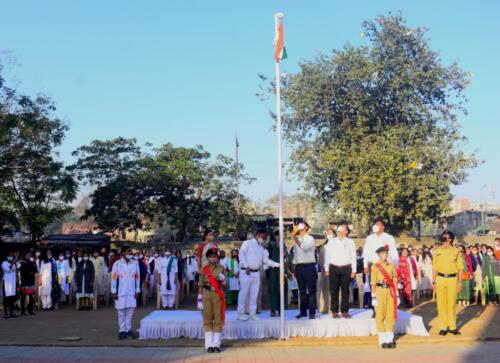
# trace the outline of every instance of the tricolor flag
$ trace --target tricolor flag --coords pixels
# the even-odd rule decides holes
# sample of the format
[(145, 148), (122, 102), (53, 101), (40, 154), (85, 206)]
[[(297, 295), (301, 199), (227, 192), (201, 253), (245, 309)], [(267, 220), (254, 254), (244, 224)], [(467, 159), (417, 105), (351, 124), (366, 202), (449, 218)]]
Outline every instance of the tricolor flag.
[(274, 45), (275, 49), (274, 54), (274, 58), (278, 63), (282, 60), (287, 58), (287, 54), (284, 45), (284, 33), (283, 22), (284, 16), (281, 12), (275, 15), (275, 32)]

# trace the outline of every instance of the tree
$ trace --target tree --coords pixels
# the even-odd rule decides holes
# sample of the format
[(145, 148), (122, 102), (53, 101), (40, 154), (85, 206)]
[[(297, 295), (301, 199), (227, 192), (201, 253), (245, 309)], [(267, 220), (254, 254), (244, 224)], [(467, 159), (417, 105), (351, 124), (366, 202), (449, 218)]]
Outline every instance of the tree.
[(66, 171), (62, 162), (56, 160), (56, 149), (61, 143), (68, 128), (61, 120), (53, 117), (55, 107), (49, 98), (42, 96), (34, 98), (16, 95), (13, 91), (9, 93), (9, 104), (3, 103), (0, 114), (0, 137), (2, 141), (0, 148), (0, 199), (6, 214), (12, 222), (17, 221), (28, 228), (33, 244), (44, 234), (44, 228), (71, 210), (67, 203), (72, 201), (76, 194), (77, 186), (71, 174)]
[[(151, 154), (142, 153), (135, 140), (119, 138), (107, 141), (93, 141), (90, 145), (81, 147), (72, 154), (79, 159), (69, 168), (77, 174), (79, 179), (97, 187), (91, 195), (92, 204), (83, 218), (93, 217), (102, 229), (113, 230), (120, 226), (135, 229), (150, 225), (154, 221), (171, 226), (176, 232), (175, 240), (180, 241), (199, 233), (201, 227), (209, 225), (224, 233), (234, 231), (237, 222), (235, 207), (236, 197), (235, 186), (236, 166), (231, 158), (220, 155), (214, 161), (210, 161), (210, 154), (199, 145), (193, 148), (177, 147), (169, 143), (153, 150)], [(244, 174), (239, 177), (245, 183), (253, 180)]]
[(141, 151), (136, 139), (128, 139), (120, 137), (110, 140), (94, 140), (88, 145), (83, 146), (73, 151), (72, 155), (77, 158), (76, 162), (68, 167), (77, 177), (80, 182), (90, 185), (96, 188), (90, 195), (90, 205), (83, 215), (82, 219), (93, 218), (100, 228), (106, 231), (113, 231), (119, 227), (134, 229), (142, 228), (144, 220), (149, 210), (147, 200), (143, 193), (144, 187), (136, 177), (140, 166)]
[(389, 15), (365, 22), (363, 35), (370, 42), (369, 46), (353, 46), (349, 44), (329, 55), (319, 54), (311, 61), (299, 62), (299, 71), (283, 79), (282, 91), (284, 107), (283, 123), (286, 137), (294, 146), (291, 169), (298, 173), (305, 184), (305, 189), (313, 192), (316, 199), (337, 206), (345, 213), (355, 216), (358, 222), (365, 226), (379, 216), (391, 224), (392, 232), (397, 233), (410, 229), (414, 221), (426, 219), (440, 220), (447, 211), (451, 199), (450, 186), (463, 183), (467, 175), (466, 170), (477, 165), (475, 157), (461, 150), (466, 138), (460, 135), (458, 113), (466, 113), (464, 91), (471, 77), (455, 63), (448, 66), (443, 65), (437, 52), (430, 50), (423, 28), (412, 29), (407, 26), (401, 15)]

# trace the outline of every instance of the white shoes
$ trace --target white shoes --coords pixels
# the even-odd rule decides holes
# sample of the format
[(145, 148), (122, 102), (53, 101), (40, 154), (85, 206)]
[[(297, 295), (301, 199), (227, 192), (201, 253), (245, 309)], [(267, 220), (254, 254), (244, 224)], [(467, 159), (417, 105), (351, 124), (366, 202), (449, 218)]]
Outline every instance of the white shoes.
[(255, 321), (259, 321), (260, 319), (255, 313), (254, 314), (250, 314), (250, 318)]
[(247, 321), (249, 317), (248, 316), (248, 315), (241, 313), (239, 313), (238, 316), (238, 320), (243, 321)]

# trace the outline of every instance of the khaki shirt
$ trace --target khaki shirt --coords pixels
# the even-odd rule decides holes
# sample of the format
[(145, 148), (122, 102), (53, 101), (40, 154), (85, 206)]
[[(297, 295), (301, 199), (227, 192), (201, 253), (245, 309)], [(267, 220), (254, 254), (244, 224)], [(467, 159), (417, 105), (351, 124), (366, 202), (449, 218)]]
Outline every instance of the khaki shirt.
[(453, 274), (460, 273), (463, 269), (463, 265), (459, 249), (455, 247), (451, 246), (449, 247), (440, 247), (435, 250), (433, 254), (433, 271), (437, 273), (446, 274)]
[[(370, 282), (372, 291), (373, 293), (376, 289), (376, 284), (379, 283), (387, 283), (387, 282), (383, 274), (379, 270), (376, 266), (377, 265), (372, 263), (370, 276), (371, 276)], [(381, 265), (387, 272), (395, 285), (397, 287), (397, 276), (395, 268), (393, 263), (388, 261), (380, 262)]]
[[(224, 274), (225, 276), (225, 271), (224, 267), (218, 264), (216, 265), (209, 265), (209, 267), (211, 271), (213, 276), (215, 277), (218, 282), (220, 282), (218, 275), (220, 274)], [(202, 268), (199, 273), (199, 278), (198, 287), (202, 287), (206, 285), (211, 285), (210, 282), (208, 278), (204, 273), (204, 268)]]

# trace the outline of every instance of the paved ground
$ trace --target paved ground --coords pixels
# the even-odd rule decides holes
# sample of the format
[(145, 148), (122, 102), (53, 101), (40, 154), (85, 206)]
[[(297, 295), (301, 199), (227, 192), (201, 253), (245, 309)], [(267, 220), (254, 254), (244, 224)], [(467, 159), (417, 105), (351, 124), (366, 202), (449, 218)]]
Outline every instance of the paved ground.
[(418, 362), (462, 363), (483, 362), (497, 362), (500, 355), (500, 344), (491, 342), (489, 343), (464, 343), (438, 346), (431, 344), (401, 346), (394, 350), (384, 350), (372, 345), (362, 347), (343, 346), (337, 347), (330, 346), (324, 347), (272, 347), (250, 348), (226, 348), (221, 354), (210, 354), (204, 353), (203, 349), (194, 347), (178, 348), (171, 347), (163, 348), (100, 347), (75, 348), (67, 347), (0, 347), (0, 363), (67, 363), (71, 362), (86, 363), (111, 363), (115, 362), (126, 363), (183, 362), (294, 362), (363, 362), (378, 363), (403, 362), (407, 363)]
[[(94, 311), (77, 311), (72, 307), (65, 307), (59, 310), (47, 312), (39, 311), (36, 316), (29, 316), (6, 320), (0, 319), (0, 345), (49, 345), (72, 346), (120, 346), (143, 347), (164, 347), (168, 346), (201, 347), (203, 343), (199, 340), (185, 339), (148, 341), (134, 340), (117, 341), (116, 337), (117, 331), (117, 320), (115, 310), (111, 307), (104, 307)], [(471, 342), (478, 340), (496, 340), (500, 342), (500, 308), (494, 307), (471, 306), (460, 310), (458, 316), (458, 322), (462, 332), (461, 336), (453, 336), (439, 337), (437, 333), (436, 304), (430, 301), (425, 301), (410, 311), (423, 317), (426, 325), (432, 337), (403, 336), (398, 339), (399, 345), (414, 344)], [(224, 341), (223, 345), (227, 347), (272, 346), (306, 346), (345, 345), (376, 345), (376, 337), (343, 337), (325, 339), (303, 338), (294, 338), (286, 341), (268, 340), (254, 340)], [(137, 309), (134, 318), (134, 327), (138, 328), (140, 319), (155, 309), (153, 305)], [(82, 339), (78, 341), (60, 341), (61, 337), (76, 336)]]

